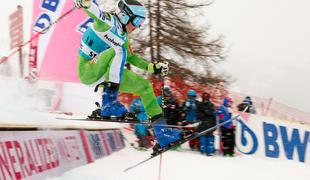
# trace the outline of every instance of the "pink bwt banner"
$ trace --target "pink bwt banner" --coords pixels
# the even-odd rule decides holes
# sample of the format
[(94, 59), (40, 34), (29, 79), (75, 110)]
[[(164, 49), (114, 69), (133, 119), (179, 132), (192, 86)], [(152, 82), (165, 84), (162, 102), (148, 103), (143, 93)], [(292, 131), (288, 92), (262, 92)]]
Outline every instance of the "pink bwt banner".
[[(57, 22), (49, 31), (39, 36), (38, 47), (38, 63), (39, 77), (40, 79), (70, 82), (78, 82), (77, 69), (77, 64), (78, 50), (81, 38), (83, 33), (92, 22), (92, 21), (82, 9), (76, 9)], [(47, 27), (58, 19), (62, 15), (71, 10), (74, 6), (73, 1), (61, 0), (40, 0), (34, 1), (33, 16), (33, 22), (34, 26), (31, 33), (34, 34)]]
[(90, 163), (97, 159), (101, 158), (121, 149), (125, 146), (123, 142), (122, 135), (120, 130), (106, 130), (96, 131), (74, 130), (59, 130), (57, 131), (4, 131), (0, 132), (0, 179), (42, 179), (49, 177), (57, 176), (73, 168)]

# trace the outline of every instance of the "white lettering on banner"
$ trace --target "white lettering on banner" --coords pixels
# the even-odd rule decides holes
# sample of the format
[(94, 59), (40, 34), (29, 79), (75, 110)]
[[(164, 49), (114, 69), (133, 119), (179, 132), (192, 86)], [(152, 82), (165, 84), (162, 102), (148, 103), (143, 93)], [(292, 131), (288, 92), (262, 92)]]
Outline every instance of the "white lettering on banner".
[(283, 121), (276, 121), (269, 117), (262, 118), (259, 116), (251, 115), (249, 119), (245, 121), (244, 119), (240, 118), (236, 121), (238, 122), (236, 134), (236, 144), (239, 151), (244, 154), (277, 159), (281, 159), (292, 160), (304, 163), (310, 164), (310, 148), (309, 150), (310, 134), (309, 127), (303, 125), (290, 123)]
[(0, 132), (0, 179), (21, 179), (30, 177), (32, 178), (41, 179), (45, 177), (54, 175), (58, 175), (70, 169), (87, 163), (82, 142), (80, 141), (79, 131), (57, 131), (57, 133), (50, 131), (9, 131), (5, 132)]

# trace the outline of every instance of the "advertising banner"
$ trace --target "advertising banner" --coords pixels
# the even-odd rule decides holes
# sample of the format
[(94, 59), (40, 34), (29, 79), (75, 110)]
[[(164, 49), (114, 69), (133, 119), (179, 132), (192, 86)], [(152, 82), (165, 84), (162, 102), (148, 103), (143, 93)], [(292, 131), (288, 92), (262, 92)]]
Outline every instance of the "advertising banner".
[(87, 143), (90, 148), (91, 159), (95, 160), (105, 156), (107, 156), (113, 152), (115, 152), (125, 147), (122, 136), (120, 130), (107, 130), (103, 131), (84, 131), (83, 133), (85, 134), (87, 141)]
[(106, 149), (106, 146), (104, 144), (104, 140), (101, 136), (100, 131), (84, 131), (84, 133), (86, 136), (88, 147), (89, 145), (90, 153), (91, 155), (93, 160), (95, 160), (105, 156), (109, 155), (109, 154)]
[(82, 165), (87, 164), (84, 148), (81, 141), (79, 131), (70, 131), (0, 131), (0, 179), (44, 179), (44, 177), (50, 177), (59, 175), (68, 170)]
[(10, 40), (11, 38), (10, 44), (10, 48), (13, 49), (17, 47), (23, 43), (23, 9), (21, 6), (17, 6), (17, 10), (9, 16), (10, 22), (10, 26), (9, 24), (10, 30)]
[(245, 115), (237, 119), (236, 134), (236, 144), (238, 151), (245, 155), (251, 155), (270, 159), (285, 160), (292, 160), (297, 162), (304, 163), (310, 165), (310, 151), (309, 147), (310, 141), (310, 127), (305, 125), (278, 120), (269, 117), (253, 115)]
[[(73, 11), (54, 25), (46, 33), (39, 35), (38, 46), (38, 56), (37, 60), (39, 76), (41, 79), (50, 80), (72, 82), (78, 82), (77, 73), (77, 56), (81, 38), (83, 33), (92, 21), (81, 8)], [(63, 14), (71, 10), (74, 6), (73, 1), (61, 0), (35, 0), (33, 7), (33, 24), (32, 35), (33, 35), (49, 26), (59, 18)]]

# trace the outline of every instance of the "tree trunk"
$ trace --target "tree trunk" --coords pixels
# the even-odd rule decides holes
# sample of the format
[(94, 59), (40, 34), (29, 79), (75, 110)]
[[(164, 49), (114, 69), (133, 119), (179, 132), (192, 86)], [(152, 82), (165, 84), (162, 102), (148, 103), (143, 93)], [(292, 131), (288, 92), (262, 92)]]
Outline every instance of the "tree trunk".
[(152, 5), (151, 0), (148, 0), (148, 5), (149, 5), (148, 9), (149, 13), (149, 32), (150, 30), (149, 35), (149, 39), (150, 43), (149, 41), (150, 50), (151, 62), (154, 62), (154, 53), (153, 40), (153, 36), (152, 21), (153, 23), (152, 19), (153, 20), (151, 8)]
[(157, 54), (156, 58), (157, 62), (159, 62), (161, 58), (160, 57), (161, 53), (160, 48), (161, 48), (160, 37), (160, 28), (161, 18), (160, 11), (161, 5), (160, 7), (161, 1), (162, 0), (157, 0), (157, 4), (156, 8), (157, 6), (156, 15), (156, 47), (157, 45), (156, 50), (157, 51), (156, 54), (157, 52), (156, 56)]

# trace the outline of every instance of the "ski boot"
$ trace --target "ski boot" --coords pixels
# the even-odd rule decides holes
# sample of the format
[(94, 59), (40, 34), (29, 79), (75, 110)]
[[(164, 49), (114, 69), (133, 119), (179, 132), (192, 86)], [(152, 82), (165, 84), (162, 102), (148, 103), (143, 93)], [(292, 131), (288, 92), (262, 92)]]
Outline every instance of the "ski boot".
[(181, 137), (182, 139), (186, 139), (186, 137), (188, 137), (192, 135), (192, 134), (196, 132), (192, 130), (183, 130), (181, 133)]
[(92, 111), (91, 115), (88, 116), (88, 119), (100, 119), (101, 117), (101, 107), (99, 103), (97, 102), (95, 103), (98, 108), (96, 110)]
[(118, 117), (133, 116), (128, 114), (128, 111), (123, 104), (122, 104), (117, 100), (118, 96), (118, 94), (119, 84), (111, 82), (107, 82), (105, 83), (104, 84), (104, 91), (102, 97), (102, 101), (101, 112), (100, 114), (102, 118), (110, 118), (111, 116)]
[(162, 113), (157, 115), (156, 115), (151, 118), (150, 117), (150, 121), (152, 124), (156, 124), (159, 123), (162, 119), (163, 121), (163, 114)]
[(152, 150), (154, 151), (151, 153), (151, 156), (154, 156), (161, 152), (163, 150), (161, 146), (157, 143), (153, 146)]
[[(154, 129), (157, 139), (158, 143), (155, 144), (152, 149), (153, 149), (152, 156), (156, 155), (162, 151), (173, 146), (174, 146), (180, 142), (178, 141), (181, 141), (185, 139), (191, 135), (192, 133), (193, 132), (186, 131), (180, 132), (179, 130), (170, 128), (165, 128), (155, 129), (156, 127), (155, 125)], [(174, 148), (180, 149), (181, 145), (179, 145)], [(156, 134), (156, 131), (160, 131), (161, 132), (157, 132)]]

